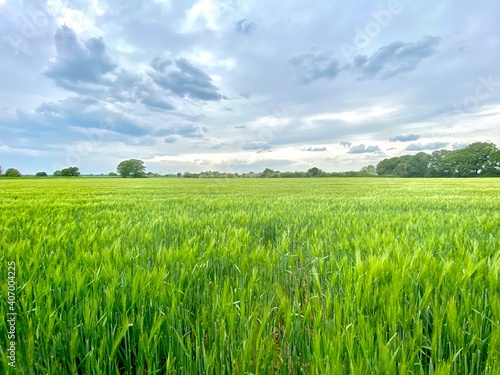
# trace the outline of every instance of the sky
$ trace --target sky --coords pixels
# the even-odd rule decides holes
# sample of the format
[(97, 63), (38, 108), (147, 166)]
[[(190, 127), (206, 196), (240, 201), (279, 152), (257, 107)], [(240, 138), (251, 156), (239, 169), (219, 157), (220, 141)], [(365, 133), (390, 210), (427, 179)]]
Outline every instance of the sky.
[(164, 174), (190, 171), (257, 172), (269, 168), (282, 171), (304, 171), (314, 166), (326, 171), (356, 170), (389, 157), (465, 147), (472, 142), (492, 142), (500, 146), (500, 2), (492, 0), (464, 1), (392, 0), (388, 1), (208, 0), (181, 1), (169, 0), (46, 0), (0, 0), (0, 164), (3, 169), (16, 168), (26, 175), (42, 171), (49, 172), (76, 165), (82, 173), (107, 173), (115, 170), (120, 161), (133, 158), (143, 160), (148, 171)]

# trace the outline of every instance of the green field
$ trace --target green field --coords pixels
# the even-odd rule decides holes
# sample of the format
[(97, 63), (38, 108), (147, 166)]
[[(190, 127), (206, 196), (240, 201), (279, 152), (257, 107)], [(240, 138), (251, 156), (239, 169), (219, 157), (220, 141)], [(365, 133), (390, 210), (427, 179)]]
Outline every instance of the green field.
[(16, 262), (16, 370), (7, 366), (8, 324), (0, 318), (1, 374), (472, 374), (500, 374), (500, 179), (226, 179), (46, 179), (6, 179), (0, 180), (2, 281), (0, 311), (2, 318), (8, 315), (7, 263)]

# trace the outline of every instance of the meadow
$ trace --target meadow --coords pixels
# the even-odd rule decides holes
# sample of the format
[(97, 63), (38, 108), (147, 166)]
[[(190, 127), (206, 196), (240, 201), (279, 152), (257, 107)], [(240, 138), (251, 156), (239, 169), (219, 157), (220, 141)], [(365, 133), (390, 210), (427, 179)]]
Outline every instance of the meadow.
[(7, 263), (16, 262), (16, 369), (9, 367), (7, 358), (8, 324), (0, 318), (1, 374), (473, 374), (500, 374), (500, 179), (390, 179), (378, 178), (270, 179), (200, 179), (43, 178), (0, 180), (1, 274), (0, 315), (7, 316)]

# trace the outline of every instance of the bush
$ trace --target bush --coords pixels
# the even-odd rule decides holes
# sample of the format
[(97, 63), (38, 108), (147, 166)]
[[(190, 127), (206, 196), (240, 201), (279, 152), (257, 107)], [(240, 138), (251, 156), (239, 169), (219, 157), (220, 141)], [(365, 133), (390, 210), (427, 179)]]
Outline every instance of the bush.
[(5, 177), (21, 177), (21, 173), (17, 169), (13, 168), (10, 168), (6, 170), (4, 174)]

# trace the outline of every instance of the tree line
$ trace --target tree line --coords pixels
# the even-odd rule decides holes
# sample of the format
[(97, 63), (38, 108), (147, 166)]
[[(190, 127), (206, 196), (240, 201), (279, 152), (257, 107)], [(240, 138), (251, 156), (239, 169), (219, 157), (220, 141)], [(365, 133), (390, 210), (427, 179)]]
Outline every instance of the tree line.
[(420, 152), (415, 155), (407, 155), (385, 159), (379, 162), (376, 167), (377, 175), (384, 176), (415, 177), (466, 177), (489, 176), (500, 176), (500, 151), (494, 143), (476, 142), (462, 149), (450, 151), (446, 149), (435, 151), (430, 154)]
[[(117, 173), (111, 171), (108, 176), (120, 176), (125, 178), (160, 177), (207, 178), (293, 178), (316, 177), (366, 177), (387, 176), (410, 177), (474, 177), (483, 176), (487, 177), (500, 176), (500, 151), (495, 144), (486, 142), (476, 142), (462, 149), (452, 151), (443, 149), (430, 153), (420, 152), (414, 155), (406, 155), (384, 159), (375, 166), (369, 165), (362, 168), (358, 171), (336, 172), (326, 172), (316, 167), (312, 167), (306, 171), (284, 172), (267, 168), (261, 172), (236, 173), (213, 171), (208, 171), (197, 173), (187, 172), (183, 173), (161, 175), (157, 173), (145, 172), (146, 168), (143, 161), (136, 159), (124, 160), (117, 165)], [(55, 171), (52, 176), (59, 177), (77, 177), (81, 175), (78, 167), (71, 167)], [(16, 168), (8, 168), (4, 174), (0, 166), (0, 176), (11, 177), (21, 177), (21, 173)], [(47, 177), (47, 172), (37, 172), (35, 177)]]

